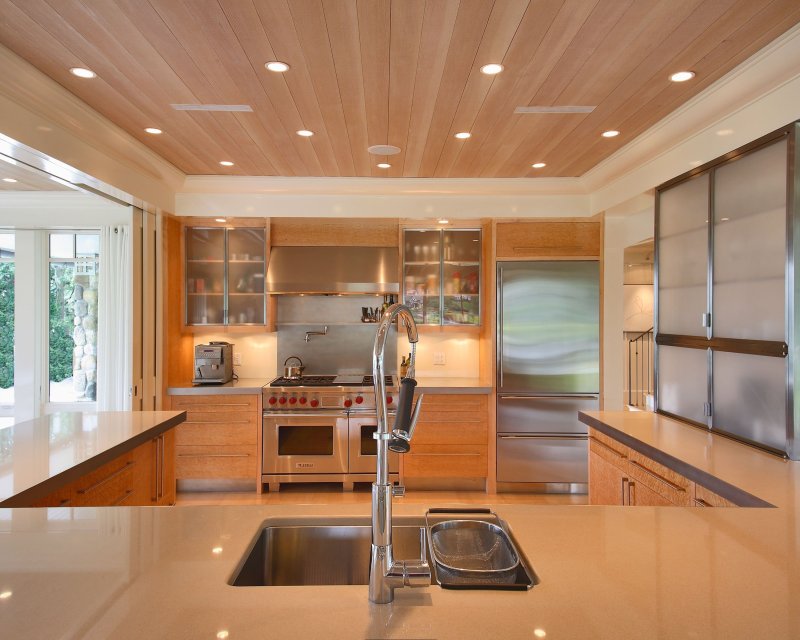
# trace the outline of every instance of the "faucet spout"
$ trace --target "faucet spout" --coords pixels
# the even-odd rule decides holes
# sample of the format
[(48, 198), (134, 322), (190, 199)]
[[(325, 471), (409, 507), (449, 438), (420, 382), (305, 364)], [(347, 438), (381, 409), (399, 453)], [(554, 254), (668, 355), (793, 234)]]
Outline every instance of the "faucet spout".
[[(402, 454), (410, 450), (410, 439), (419, 414), (422, 397), (418, 398), (416, 406), (410, 409), (416, 383), (413, 379), (416, 347), (418, 336), (416, 324), (410, 310), (405, 305), (396, 304), (389, 307), (382, 316), (376, 334), (373, 353), (373, 374), (377, 419), (377, 429), (374, 437), (377, 441), (377, 457), (376, 479), (372, 487), (372, 537), (369, 594), (370, 602), (382, 604), (392, 602), (394, 598), (394, 589), (405, 586), (425, 586), (430, 584), (430, 568), (427, 563), (424, 535), (421, 535), (421, 559), (412, 561), (394, 561), (392, 545), (392, 487), (389, 482), (388, 465), (389, 447)], [(388, 413), (386, 403), (386, 385), (384, 375), (384, 359), (385, 345), (394, 318), (399, 318), (405, 325), (409, 341), (413, 344), (407, 377), (402, 382), (396, 429), (390, 434), (388, 426)]]

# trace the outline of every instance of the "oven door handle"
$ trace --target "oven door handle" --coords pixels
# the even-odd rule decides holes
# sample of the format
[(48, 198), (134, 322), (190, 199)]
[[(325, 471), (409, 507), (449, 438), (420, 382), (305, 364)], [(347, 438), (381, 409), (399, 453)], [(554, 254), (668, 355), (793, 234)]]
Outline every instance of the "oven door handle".
[(347, 418), (347, 412), (343, 411), (315, 411), (313, 412), (299, 412), (271, 413), (263, 412), (263, 418), (266, 419), (270, 418), (273, 419), (277, 418), (280, 419), (284, 419), (294, 417), (322, 417), (326, 416), (330, 417), (333, 416), (341, 418)]

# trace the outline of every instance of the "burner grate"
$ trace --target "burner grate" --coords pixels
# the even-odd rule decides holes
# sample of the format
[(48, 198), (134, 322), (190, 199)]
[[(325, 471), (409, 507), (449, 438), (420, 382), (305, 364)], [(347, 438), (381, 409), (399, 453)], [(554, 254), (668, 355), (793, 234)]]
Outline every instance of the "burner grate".
[(291, 387), (314, 386), (331, 386), (336, 376), (328, 375), (322, 376), (304, 376), (298, 379), (290, 379), (283, 377), (277, 378), (270, 383), (269, 387)]

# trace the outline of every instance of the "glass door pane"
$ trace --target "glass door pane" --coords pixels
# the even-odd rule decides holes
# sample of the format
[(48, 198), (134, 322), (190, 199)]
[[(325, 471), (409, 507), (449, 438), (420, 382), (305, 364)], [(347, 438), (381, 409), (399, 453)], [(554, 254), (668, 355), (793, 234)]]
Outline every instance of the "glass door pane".
[(787, 144), (785, 139), (720, 167), (715, 174), (713, 329), (714, 335), (721, 337), (783, 341), (785, 337), (786, 174)]
[(708, 333), (702, 323), (702, 314), (707, 312), (709, 175), (703, 174), (662, 192), (659, 196), (658, 243), (659, 333), (704, 336)]
[[(15, 235), (10, 233), (1, 233), (0, 238), (0, 412), (4, 408), (11, 408), (14, 404), (14, 346), (15, 324)], [(2, 442), (0, 442), (0, 452), (2, 449)], [(0, 419), (0, 429), (3, 423)]]
[(442, 234), (443, 238), (443, 324), (461, 324), (476, 325), (480, 323), (480, 281), (481, 235), (479, 230), (444, 230)]
[(225, 228), (186, 228), (186, 293), (186, 320), (187, 324), (222, 324), (226, 321), (224, 315), (225, 285)]
[(661, 346), (658, 349), (658, 409), (700, 423), (706, 424), (705, 406), (708, 401), (708, 350)]
[(265, 230), (257, 228), (228, 229), (228, 324), (265, 324), (265, 291), (264, 291), (266, 242)]
[(420, 324), (439, 324), (441, 317), (439, 280), (441, 267), (440, 252), (441, 232), (437, 230), (405, 230), (404, 235), (404, 302), (411, 310), (416, 322)]

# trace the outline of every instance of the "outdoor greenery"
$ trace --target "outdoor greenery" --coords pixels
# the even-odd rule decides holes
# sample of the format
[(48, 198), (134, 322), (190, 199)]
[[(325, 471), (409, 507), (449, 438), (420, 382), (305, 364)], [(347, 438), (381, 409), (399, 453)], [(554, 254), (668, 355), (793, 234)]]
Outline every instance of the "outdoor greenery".
[(15, 265), (11, 262), (2, 262), (0, 266), (0, 388), (6, 389), (14, 386), (14, 283)]
[(74, 263), (52, 263), (50, 267), (49, 324), (49, 369), (50, 381), (59, 382), (73, 375), (73, 349), (75, 345), (73, 341), (74, 317), (72, 306), (72, 298), (74, 286)]

